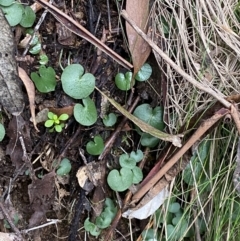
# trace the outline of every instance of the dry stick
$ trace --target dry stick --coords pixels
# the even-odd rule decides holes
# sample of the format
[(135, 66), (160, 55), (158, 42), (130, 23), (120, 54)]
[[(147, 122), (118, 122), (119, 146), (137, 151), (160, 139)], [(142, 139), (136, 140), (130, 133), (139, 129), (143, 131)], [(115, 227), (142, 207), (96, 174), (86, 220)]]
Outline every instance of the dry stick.
[(4, 208), (4, 204), (0, 201), (0, 207), (6, 219), (15, 233), (16, 233), (17, 236), (23, 240), (23, 238), (18, 228), (16, 227), (8, 213), (5, 207)]
[(133, 65), (126, 60), (124, 59), (106, 45), (104, 44), (98, 39), (90, 33), (90, 32), (77, 22), (64, 13), (54, 6), (43, 0), (34, 0), (38, 2), (45, 8), (62, 24), (68, 29), (72, 32), (88, 41), (101, 50), (118, 63), (124, 67), (128, 69), (132, 69)]
[[(112, 147), (115, 141), (118, 136), (118, 135), (122, 130), (128, 119), (127, 117), (124, 117), (122, 121), (118, 126), (116, 130), (114, 131), (105, 144), (105, 146), (104, 150), (101, 155), (100, 155), (98, 159), (101, 160), (108, 154)], [(139, 95), (135, 100), (134, 102), (129, 109), (128, 108), (129, 113), (133, 113), (132, 112), (136, 106), (140, 99)], [(131, 102), (132, 97), (133, 93), (132, 91), (130, 96), (128, 102)]]
[(231, 115), (234, 121), (239, 134), (240, 134), (240, 126), (239, 113), (234, 104), (233, 106), (232, 104), (231, 109)]
[(224, 116), (231, 112), (227, 109), (223, 108), (218, 111), (210, 118), (203, 122), (196, 131), (189, 139), (183, 147), (167, 162), (165, 166), (163, 166), (161, 170), (160, 169), (153, 178), (147, 183), (142, 187), (133, 195), (131, 204), (137, 202), (156, 184), (167, 172), (191, 147), (201, 136), (205, 134), (208, 129), (210, 128), (218, 121)]
[(130, 19), (126, 11), (124, 9), (121, 13), (121, 14), (126, 20), (134, 29), (159, 55), (176, 71), (192, 84), (198, 88), (199, 89), (211, 95), (221, 103), (227, 108), (230, 108), (232, 104), (222, 97), (222, 93), (217, 90), (213, 90), (207, 83), (201, 83), (197, 81), (192, 77), (185, 72), (175, 63), (170, 59), (168, 55), (163, 52), (144, 32), (138, 27), (134, 21)]
[[(33, 34), (32, 35), (26, 46), (24, 51), (22, 55), (22, 56), (26, 56), (27, 53), (31, 45), (35, 38), (36, 34), (36, 33), (39, 29), (41, 25), (45, 18), (48, 11), (46, 10), (45, 10), (40, 18), (37, 23), (35, 27), (34, 28)], [(34, 3), (33, 5), (35, 4), (36, 6), (36, 12), (42, 7), (39, 3)], [(52, 0), (50, 2), (51, 5), (52, 1)], [(34, 10), (33, 7), (32, 9)]]

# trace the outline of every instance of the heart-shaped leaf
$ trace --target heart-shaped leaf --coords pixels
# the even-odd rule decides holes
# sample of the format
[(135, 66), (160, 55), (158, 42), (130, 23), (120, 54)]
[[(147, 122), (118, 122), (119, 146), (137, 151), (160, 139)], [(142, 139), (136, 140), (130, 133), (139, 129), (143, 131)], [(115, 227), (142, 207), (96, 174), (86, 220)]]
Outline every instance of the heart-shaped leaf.
[(121, 167), (132, 169), (133, 168), (136, 166), (136, 161), (132, 158), (130, 158), (128, 154), (122, 154), (119, 159), (119, 163)]
[(31, 73), (31, 78), (35, 84), (37, 89), (41, 92), (43, 93), (47, 93), (55, 90), (56, 84), (57, 84), (56, 81), (55, 74), (56, 76), (54, 69), (51, 67), (46, 68), (45, 66), (41, 66), (39, 69), (39, 74), (35, 72)]
[(139, 148), (136, 152), (132, 151), (130, 154), (130, 158), (132, 158), (137, 162), (141, 161), (143, 158), (143, 153)]
[(108, 115), (104, 116), (103, 121), (103, 122), (106, 127), (110, 127), (114, 125), (116, 123), (117, 119), (117, 118), (116, 114), (112, 113), (111, 113)]
[(123, 73), (118, 73), (115, 78), (115, 83), (117, 87), (121, 90), (126, 91), (130, 89), (131, 88), (132, 72), (126, 72), (125, 76)]
[(101, 215), (96, 218), (96, 224), (99, 228), (104, 229), (110, 226), (112, 220), (110, 216), (108, 216), (107, 212), (102, 212)]
[(94, 102), (88, 97), (82, 100), (83, 104), (76, 104), (74, 107), (74, 116), (77, 122), (78, 122), (82, 125), (87, 126), (93, 125), (97, 120), (97, 111)]
[(135, 77), (136, 80), (141, 81), (145, 81), (149, 79), (152, 73), (152, 67), (147, 63), (145, 63), (137, 73)]
[(41, 50), (41, 44), (39, 41), (37, 44), (32, 47), (29, 51), (30, 53), (34, 55), (38, 54)]
[(88, 73), (84, 74), (84, 70), (82, 66), (78, 64), (74, 64), (67, 66), (64, 70), (61, 77), (62, 85), (63, 89), (65, 93), (73, 98), (78, 99), (86, 98), (87, 97), (93, 92), (95, 85), (95, 78), (92, 74)]
[(89, 221), (89, 218), (87, 218), (84, 222), (84, 227), (87, 232), (91, 232), (89, 233), (93, 236), (97, 236), (95, 237), (99, 236), (100, 232), (101, 234), (101, 230), (93, 223)]
[(140, 105), (134, 110), (133, 115), (137, 117), (143, 121), (154, 127), (159, 130), (163, 130), (165, 125), (164, 126), (163, 117), (163, 108), (159, 106), (155, 107), (154, 109), (148, 104), (143, 104), (141, 105)]
[(91, 141), (87, 143), (86, 148), (87, 152), (92, 155), (99, 155), (103, 152), (104, 148), (104, 144), (103, 140), (101, 136), (98, 135), (94, 137), (94, 141)]
[(69, 174), (70, 170), (71, 172), (71, 167), (72, 167), (70, 162), (69, 159), (65, 158), (63, 158), (63, 160), (61, 162), (57, 171), (57, 175), (62, 176)]
[(2, 141), (5, 135), (5, 129), (3, 125), (1, 123), (0, 126), (0, 141)]
[(179, 211), (181, 207), (179, 203), (177, 202), (172, 202), (174, 203), (170, 203), (168, 209), (168, 211), (172, 213), (176, 213), (179, 212)]
[(20, 22), (22, 18), (23, 12), (24, 10), (22, 5), (18, 3), (15, 3), (11, 5), (6, 7), (2, 7), (2, 9), (8, 22), (10, 26), (15, 26), (20, 23)]
[(180, 147), (182, 146), (180, 137), (184, 136), (182, 135), (173, 135), (165, 133), (150, 125), (146, 123), (139, 118), (138, 118), (130, 113), (126, 110), (119, 104), (113, 99), (109, 97), (101, 91), (96, 87), (95, 87), (101, 94), (103, 96), (119, 111), (125, 116), (129, 119), (143, 131), (152, 135), (162, 140), (172, 142), (174, 146)]
[(108, 184), (112, 190), (120, 192), (127, 190), (131, 185), (133, 180), (133, 174), (131, 170), (132, 169), (125, 168), (121, 168), (120, 171), (113, 169), (115, 170), (110, 171), (109, 176), (108, 174), (107, 180)]
[(142, 171), (139, 167), (135, 166), (132, 170), (133, 174), (133, 182), (131, 183), (137, 184), (142, 181), (143, 177), (143, 175)]
[(153, 148), (159, 143), (159, 139), (147, 133), (141, 133), (140, 131), (141, 137), (140, 142), (142, 146), (147, 146), (145, 147)]
[[(159, 106), (155, 107), (154, 109), (148, 104), (143, 104), (139, 106), (134, 110), (133, 115), (137, 117), (143, 121), (154, 127), (159, 130), (163, 130), (165, 126), (164, 122), (163, 121), (163, 108)], [(146, 146), (152, 148), (156, 146), (158, 144), (159, 140), (159, 139), (147, 133), (142, 133), (138, 128), (138, 132), (141, 136), (142, 134), (141, 141), (141, 145)]]
[(24, 28), (28, 28), (32, 26), (36, 18), (35, 12), (33, 11), (31, 7), (27, 6), (24, 9), (22, 18), (20, 22), (20, 25), (24, 27)]
[(112, 219), (114, 218), (117, 213), (117, 208), (114, 203), (110, 198), (106, 198), (105, 203), (105, 207), (104, 211), (107, 212), (108, 212), (108, 214), (111, 218)]

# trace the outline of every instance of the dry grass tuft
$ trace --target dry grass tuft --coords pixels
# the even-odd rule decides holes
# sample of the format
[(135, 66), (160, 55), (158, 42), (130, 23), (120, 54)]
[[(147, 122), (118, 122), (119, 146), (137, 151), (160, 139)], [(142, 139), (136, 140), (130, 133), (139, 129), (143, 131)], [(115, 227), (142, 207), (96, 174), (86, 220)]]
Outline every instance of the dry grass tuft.
[[(151, 13), (153, 26), (153, 39), (159, 43), (159, 47), (163, 50), (187, 73), (199, 81), (212, 86), (219, 91), (219, 95), (228, 96), (238, 93), (240, 85), (239, 79), (240, 75), (239, 69), (240, 65), (239, 57), (240, 55), (240, 38), (237, 33), (240, 33), (240, 25), (234, 13), (234, 11), (237, 1), (232, 0), (228, 1), (188, 1), (169, 1), (171, 0), (164, 1), (156, 0), (153, 4)], [(170, 118), (169, 127), (171, 132), (178, 131), (179, 126), (188, 121), (194, 114), (200, 110), (205, 110), (214, 100), (211, 96), (197, 89), (185, 80), (174, 70), (170, 67), (166, 65), (160, 57), (156, 55), (160, 67), (165, 74), (167, 86), (167, 98), (165, 104), (165, 110), (175, 118)]]

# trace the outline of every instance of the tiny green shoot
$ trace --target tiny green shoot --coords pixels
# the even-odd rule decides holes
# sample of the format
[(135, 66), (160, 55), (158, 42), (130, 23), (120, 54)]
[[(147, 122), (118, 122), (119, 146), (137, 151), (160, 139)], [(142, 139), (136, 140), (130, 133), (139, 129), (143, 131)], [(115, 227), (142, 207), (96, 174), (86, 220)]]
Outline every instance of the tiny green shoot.
[(61, 114), (59, 117), (55, 114), (51, 112), (48, 112), (48, 119), (45, 123), (45, 127), (50, 128), (52, 128), (48, 131), (53, 132), (55, 130), (57, 132), (61, 132), (64, 126), (65, 126), (64, 121), (65, 121), (69, 118), (68, 114)]

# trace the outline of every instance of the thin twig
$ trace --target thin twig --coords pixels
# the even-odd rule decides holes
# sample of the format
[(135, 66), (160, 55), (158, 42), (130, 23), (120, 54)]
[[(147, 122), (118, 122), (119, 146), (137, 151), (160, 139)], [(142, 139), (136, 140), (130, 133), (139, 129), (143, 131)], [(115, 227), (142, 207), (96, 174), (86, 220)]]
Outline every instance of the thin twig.
[(167, 163), (166, 165), (161, 168), (155, 176), (147, 183), (138, 190), (133, 196), (132, 200), (132, 204), (137, 202), (156, 184), (179, 159), (183, 156), (186, 152), (201, 136), (205, 134), (207, 130), (223, 117), (230, 112), (230, 111), (224, 108), (223, 108), (218, 111), (210, 118), (203, 122), (200, 126), (196, 131), (185, 144)]
[(0, 207), (6, 219), (15, 233), (16, 233), (17, 236), (23, 240), (23, 238), (18, 228), (16, 227), (8, 213), (5, 207), (4, 208), (4, 204), (0, 201)]

